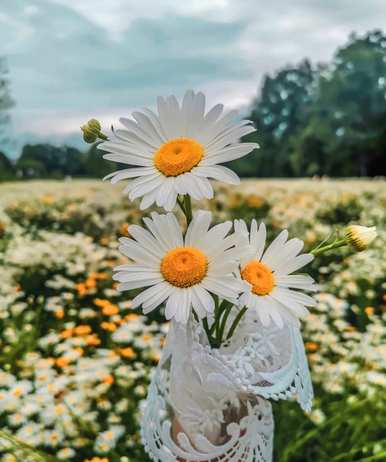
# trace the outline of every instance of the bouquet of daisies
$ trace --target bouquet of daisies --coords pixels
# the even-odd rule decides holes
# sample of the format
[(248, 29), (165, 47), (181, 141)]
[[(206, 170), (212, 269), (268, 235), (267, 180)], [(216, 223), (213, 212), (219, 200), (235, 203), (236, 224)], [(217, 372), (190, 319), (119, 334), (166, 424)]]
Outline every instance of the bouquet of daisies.
[[(154, 374), (143, 412), (142, 439), (149, 456), (155, 461), (272, 461), (273, 420), (270, 399), (296, 399), (304, 410), (310, 410), (313, 394), (299, 321), (316, 302), (311, 295), (318, 289), (310, 275), (298, 273), (320, 253), (350, 244), (361, 250), (375, 237), (375, 230), (352, 226), (344, 237), (329, 239), (310, 253), (302, 253), (304, 243), (298, 238), (289, 238), (287, 231), (282, 231), (271, 243), (267, 243), (265, 225), (254, 220), (249, 223), (239, 220), (213, 224), (211, 212), (193, 209), (192, 200), (211, 199), (214, 193), (210, 178), (233, 185), (240, 181), (233, 171), (221, 164), (243, 157), (259, 146), (254, 143), (241, 143), (240, 139), (256, 130), (249, 121), (240, 121), (234, 111), (223, 114), (223, 106), (218, 104), (206, 112), (204, 94), (187, 91), (180, 104), (174, 96), (157, 99), (158, 114), (149, 109), (133, 112), (132, 119), (121, 118), (123, 129), (115, 130), (109, 138), (102, 133), (100, 123), (93, 119), (82, 127), (86, 142), (104, 141), (98, 147), (106, 152), (104, 158), (130, 167), (108, 175), (113, 184), (121, 180), (130, 180), (125, 190), (130, 200), (141, 199), (140, 208), (144, 210), (155, 204), (166, 212), (151, 214), (143, 220), (143, 226), (129, 226), (129, 236), (120, 239), (120, 250), (128, 259), (127, 263), (117, 267), (114, 277), (121, 291), (143, 289), (132, 301), (133, 308), (141, 307), (145, 314), (162, 308), (170, 327), (160, 362)], [(180, 224), (174, 211), (179, 208), (186, 219)]]

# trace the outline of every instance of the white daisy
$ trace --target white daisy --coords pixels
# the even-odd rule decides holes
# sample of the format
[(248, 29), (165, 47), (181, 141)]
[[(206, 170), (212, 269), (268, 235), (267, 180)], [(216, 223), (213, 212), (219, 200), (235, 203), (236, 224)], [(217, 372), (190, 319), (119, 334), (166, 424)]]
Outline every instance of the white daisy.
[(129, 226), (129, 233), (132, 238), (121, 238), (120, 251), (134, 262), (114, 268), (117, 272), (113, 278), (120, 282), (118, 289), (122, 291), (145, 287), (149, 287), (135, 297), (131, 304), (133, 308), (142, 305), (145, 315), (166, 301), (165, 315), (167, 319), (175, 318), (177, 322), (186, 323), (192, 308), (201, 319), (214, 311), (214, 301), (210, 293), (215, 294), (234, 303), (242, 289), (242, 283), (233, 276), (238, 267), (236, 256), (238, 250), (235, 246), (236, 240), (235, 234), (228, 235), (233, 223), (229, 221), (215, 226), (209, 229), (212, 213), (201, 211), (195, 214), (184, 238), (176, 218), (171, 212), (165, 215), (153, 213), (150, 218), (143, 218), (148, 230), (136, 225)]
[(314, 281), (310, 276), (302, 274), (295, 275), (291, 274), (313, 260), (313, 254), (300, 254), (304, 244), (301, 240), (296, 238), (288, 240), (288, 231), (284, 230), (275, 238), (265, 251), (266, 229), (262, 222), (258, 229), (256, 220), (252, 220), (250, 233), (244, 220), (239, 220), (235, 222), (235, 233), (244, 236), (246, 242), (250, 245), (249, 252), (242, 254), (240, 265), (240, 276), (247, 283), (239, 301), (240, 305), (255, 309), (259, 316), (264, 326), (268, 326), (272, 320), (279, 327), (283, 326), (283, 319), (299, 318), (308, 314), (307, 306), (315, 306), (316, 302), (313, 298), (301, 291), (314, 291), (318, 290)]
[(103, 158), (135, 167), (115, 172), (105, 178), (111, 178), (111, 182), (115, 183), (123, 179), (133, 179), (125, 190), (131, 200), (142, 197), (140, 208), (144, 209), (155, 203), (169, 211), (173, 209), (178, 194), (189, 194), (193, 199), (213, 198), (213, 190), (208, 177), (231, 184), (239, 184), (239, 178), (233, 171), (219, 164), (243, 157), (257, 147), (257, 143), (239, 143), (239, 139), (255, 130), (248, 121), (235, 120), (238, 112), (232, 111), (222, 116), (223, 105), (217, 104), (205, 114), (205, 95), (200, 92), (196, 94), (192, 91), (187, 91), (180, 106), (175, 96), (164, 98), (158, 97), (158, 115), (148, 109), (132, 113), (133, 120), (121, 117), (120, 122), (125, 126), (126, 130), (116, 130), (113, 134), (113, 140), (100, 143), (99, 148), (108, 152)]

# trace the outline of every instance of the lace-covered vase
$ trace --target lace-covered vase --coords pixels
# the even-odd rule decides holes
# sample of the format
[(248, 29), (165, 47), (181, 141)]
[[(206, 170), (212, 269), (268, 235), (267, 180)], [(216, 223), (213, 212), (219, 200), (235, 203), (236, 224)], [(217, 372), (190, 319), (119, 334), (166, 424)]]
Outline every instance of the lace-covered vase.
[(156, 462), (189, 461), (270, 462), (272, 458), (272, 443), (274, 425), (270, 400), (296, 398), (303, 409), (310, 410), (313, 393), (303, 344), (298, 325), (292, 321), (288, 323), (281, 329), (275, 326), (263, 327), (258, 319), (249, 314), (238, 328), (237, 333), (229, 342), (218, 349), (211, 349), (199, 324), (193, 322), (186, 327), (172, 322), (160, 362), (155, 371), (144, 408), (141, 432), (143, 444), (150, 457)]

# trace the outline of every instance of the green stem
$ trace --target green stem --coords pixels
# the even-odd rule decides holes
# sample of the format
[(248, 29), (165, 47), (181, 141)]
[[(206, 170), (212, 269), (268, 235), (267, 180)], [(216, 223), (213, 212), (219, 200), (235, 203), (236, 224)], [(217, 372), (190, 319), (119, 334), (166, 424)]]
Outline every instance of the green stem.
[(185, 214), (187, 222), (187, 226), (189, 226), (190, 222), (191, 222), (193, 217), (192, 212), (192, 208), (191, 199), (189, 195), (187, 194), (185, 195), (184, 196), (184, 202)]
[(228, 332), (226, 339), (228, 340), (232, 337), (234, 332), (237, 327), (243, 316), (247, 310), (247, 307), (243, 307), (237, 315), (233, 322), (229, 331)]
[(213, 297), (215, 302), (214, 317), (214, 322), (212, 328), (212, 333), (213, 331), (215, 335), (214, 335), (217, 340), (218, 340), (219, 328), (219, 320), (221, 312), (221, 304), (219, 303), (219, 299), (217, 295), (214, 294)]
[(220, 323), (219, 332), (219, 340), (221, 344), (223, 339), (223, 338), (227, 320), (232, 309), (233, 305), (231, 302), (226, 301), (225, 303), (225, 307), (222, 311), (222, 318)]
[(208, 321), (207, 318), (203, 318), (202, 321), (203, 327), (206, 333), (208, 339), (209, 345), (210, 343), (211, 348), (216, 348), (219, 346), (216, 341), (216, 339), (214, 339), (212, 335), (211, 330), (209, 327)]
[(49, 462), (56, 460), (50, 455), (46, 454), (39, 450), (10, 435), (6, 432), (0, 430), (0, 439), (3, 439), (9, 442), (13, 447), (9, 450), (18, 450), (22, 452), (24, 456), (30, 456), (34, 457), (34, 461)]
[(344, 239), (337, 239), (333, 242), (330, 244), (325, 245), (320, 247), (321, 246), (318, 246), (309, 252), (315, 256), (318, 256), (328, 251), (345, 246), (347, 245), (347, 241), (343, 238)]

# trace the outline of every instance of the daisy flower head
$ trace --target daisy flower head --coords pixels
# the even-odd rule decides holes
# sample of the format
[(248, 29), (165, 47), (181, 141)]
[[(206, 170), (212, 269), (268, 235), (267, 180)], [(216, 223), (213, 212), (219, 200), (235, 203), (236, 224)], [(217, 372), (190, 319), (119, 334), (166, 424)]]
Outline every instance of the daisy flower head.
[(249, 245), (248, 251), (242, 253), (240, 264), (240, 275), (245, 284), (245, 288), (240, 297), (239, 304), (250, 309), (255, 309), (263, 325), (268, 326), (273, 321), (280, 329), (284, 324), (284, 320), (292, 320), (303, 317), (308, 314), (307, 306), (315, 306), (316, 301), (310, 296), (302, 291), (314, 291), (318, 289), (314, 281), (310, 276), (302, 274), (291, 274), (313, 260), (313, 254), (300, 254), (304, 244), (300, 239), (295, 238), (288, 240), (288, 231), (284, 229), (265, 250), (266, 238), (266, 227), (262, 222), (258, 228), (256, 220), (252, 220), (249, 232), (246, 223), (242, 220), (236, 220), (235, 225), (235, 232), (244, 238)]
[(197, 200), (213, 197), (213, 190), (209, 178), (232, 184), (239, 184), (239, 178), (233, 171), (219, 164), (243, 157), (257, 147), (257, 143), (239, 143), (240, 138), (255, 131), (248, 121), (237, 120), (237, 111), (232, 111), (222, 116), (224, 105), (218, 104), (205, 113), (205, 95), (200, 92), (187, 91), (180, 105), (175, 96), (159, 97), (157, 101), (158, 114), (148, 109), (131, 113), (133, 119), (123, 118), (119, 119), (125, 129), (114, 131), (112, 140), (101, 143), (98, 148), (108, 152), (103, 157), (108, 160), (129, 165), (130, 167), (113, 173), (104, 178), (114, 183), (124, 179), (131, 179), (125, 190), (131, 201), (142, 197), (140, 208), (145, 209), (154, 203), (168, 211), (173, 209), (178, 194), (187, 194)]
[(135, 225), (129, 227), (130, 238), (120, 238), (120, 251), (132, 260), (132, 263), (115, 267), (114, 280), (119, 281), (118, 290), (122, 291), (141, 288), (147, 288), (133, 299), (132, 308), (142, 306), (145, 315), (166, 301), (165, 314), (167, 319), (174, 318), (177, 322), (186, 323), (193, 308), (198, 317), (202, 318), (213, 312), (215, 304), (212, 293), (235, 304), (243, 286), (235, 276), (238, 266), (236, 255), (238, 250), (235, 246), (236, 240), (235, 234), (228, 234), (232, 226), (231, 221), (216, 225), (210, 229), (211, 212), (198, 211), (194, 216), (184, 236), (174, 214), (161, 214), (153, 213), (150, 218), (143, 219), (148, 229)]

